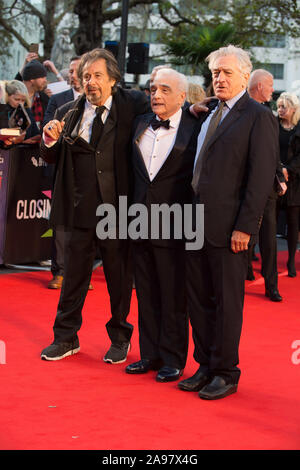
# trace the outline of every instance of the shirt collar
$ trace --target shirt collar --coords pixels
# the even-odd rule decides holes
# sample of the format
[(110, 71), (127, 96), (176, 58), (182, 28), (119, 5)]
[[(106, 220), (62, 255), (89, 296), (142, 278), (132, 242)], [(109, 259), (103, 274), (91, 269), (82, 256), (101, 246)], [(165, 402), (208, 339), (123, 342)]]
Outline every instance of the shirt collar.
[(233, 107), (241, 97), (245, 94), (246, 90), (242, 90), (242, 91), (229, 100), (225, 101), (226, 104), (229, 109), (232, 109)]
[(76, 99), (82, 94), (80, 93), (79, 92), (74, 89), (76, 88), (72, 88), (74, 99)]
[[(103, 105), (109, 111), (110, 111), (112, 104), (112, 95), (110, 95), (107, 99)], [(91, 104), (86, 98), (86, 102), (85, 105), (86, 109), (93, 109), (95, 112), (95, 109), (99, 106)]]

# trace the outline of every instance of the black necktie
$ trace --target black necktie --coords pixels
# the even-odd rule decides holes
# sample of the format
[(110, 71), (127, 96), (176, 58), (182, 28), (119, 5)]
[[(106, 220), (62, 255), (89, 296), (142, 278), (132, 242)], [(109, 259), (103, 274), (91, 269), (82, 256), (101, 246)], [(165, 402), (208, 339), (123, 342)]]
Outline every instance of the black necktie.
[(167, 128), (165, 129), (169, 129), (170, 125), (170, 120), (166, 120), (162, 121), (161, 120), (157, 120), (155, 116), (154, 116), (150, 122), (151, 127), (152, 125), (153, 130), (157, 130), (160, 126)]
[(199, 153), (195, 166), (193, 178), (191, 183), (195, 194), (197, 194), (197, 190), (201, 172), (203, 155), (206, 149), (208, 142), (215, 132), (220, 122), (222, 115), (223, 109), (225, 105), (225, 101), (221, 101), (218, 107), (211, 119), (205, 136), (204, 141)]
[(93, 121), (92, 127), (92, 131), (91, 135), (90, 144), (91, 145), (95, 148), (96, 148), (99, 140), (100, 140), (102, 133), (104, 125), (101, 118), (103, 111), (106, 109), (105, 106), (101, 106), (96, 108), (95, 113), (96, 111), (96, 115)]

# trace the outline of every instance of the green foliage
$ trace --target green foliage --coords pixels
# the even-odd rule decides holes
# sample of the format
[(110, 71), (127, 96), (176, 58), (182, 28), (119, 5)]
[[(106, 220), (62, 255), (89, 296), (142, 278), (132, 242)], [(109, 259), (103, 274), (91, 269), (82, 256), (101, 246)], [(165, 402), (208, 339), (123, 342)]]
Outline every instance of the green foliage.
[(177, 28), (177, 34), (175, 35), (171, 32), (167, 33), (164, 38), (167, 53), (172, 56), (171, 62), (176, 65), (181, 65), (192, 64), (195, 68), (205, 79), (205, 86), (208, 86), (210, 82), (210, 73), (205, 60), (209, 53), (216, 49), (229, 44), (233, 41), (235, 34), (233, 26), (227, 22), (214, 27), (199, 25), (193, 27), (184, 25)]
[(300, 37), (300, 11), (296, 0), (269, 0), (268, 2), (260, 0), (223, 0), (222, 2), (214, 0), (179, 0), (175, 2), (167, 1), (160, 5), (160, 12), (162, 17), (171, 27), (168, 32), (162, 35), (162, 41), (166, 47), (166, 51), (171, 57), (172, 64), (185, 65), (190, 64), (194, 66), (195, 71), (204, 76), (206, 85), (209, 81), (210, 74), (204, 61), (207, 56), (211, 51), (230, 43), (243, 47), (251, 52), (251, 48), (255, 46), (270, 46), (271, 42), (287, 34), (292, 37)]

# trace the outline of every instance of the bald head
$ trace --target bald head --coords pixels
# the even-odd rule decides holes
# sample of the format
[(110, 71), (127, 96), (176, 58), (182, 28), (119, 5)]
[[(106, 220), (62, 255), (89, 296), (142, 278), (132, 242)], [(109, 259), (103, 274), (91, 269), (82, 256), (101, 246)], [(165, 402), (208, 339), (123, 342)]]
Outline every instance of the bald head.
[(249, 95), (255, 100), (260, 103), (268, 102), (272, 99), (272, 95), (274, 90), (273, 85), (273, 75), (266, 70), (262, 69), (257, 69), (251, 73), (249, 81), (248, 86)]

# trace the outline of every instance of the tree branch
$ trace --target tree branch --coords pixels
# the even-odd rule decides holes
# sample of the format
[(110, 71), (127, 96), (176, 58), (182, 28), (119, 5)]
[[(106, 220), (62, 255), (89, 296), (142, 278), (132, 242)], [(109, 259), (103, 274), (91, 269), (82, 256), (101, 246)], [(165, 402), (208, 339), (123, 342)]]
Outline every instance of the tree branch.
[(22, 35), (18, 33), (18, 31), (9, 24), (6, 21), (3, 17), (0, 17), (0, 26), (2, 26), (6, 31), (10, 33), (19, 41), (22, 46), (28, 50), (29, 48), (29, 43), (25, 41)]
[[(111, 21), (120, 17), (121, 17), (122, 13), (122, 9), (123, 8), (119, 7), (113, 10), (105, 11), (103, 12), (103, 16), (104, 22)], [(159, 0), (155, 1), (151, 0), (130, 0), (129, 3), (129, 9), (139, 5), (145, 5), (158, 4), (163, 3), (164, 0)]]

